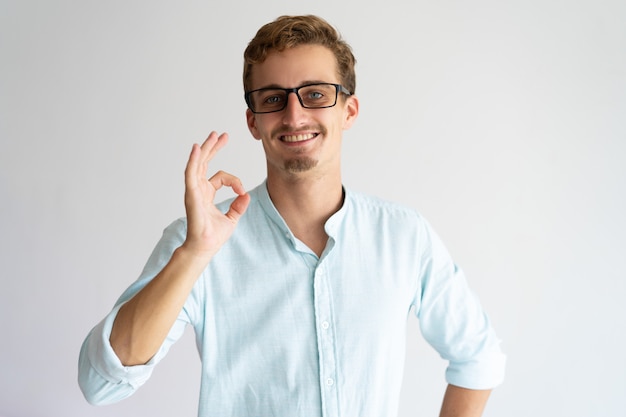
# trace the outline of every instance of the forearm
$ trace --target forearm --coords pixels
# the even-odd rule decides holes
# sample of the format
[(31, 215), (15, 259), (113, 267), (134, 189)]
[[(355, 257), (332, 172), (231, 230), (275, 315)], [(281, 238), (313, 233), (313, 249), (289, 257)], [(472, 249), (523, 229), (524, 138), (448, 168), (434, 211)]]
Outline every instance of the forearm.
[(196, 281), (206, 266), (207, 261), (191, 254), (182, 247), (174, 251), (170, 260), (160, 273), (120, 309), (115, 319), (111, 333), (110, 340), (111, 346), (122, 363), (126, 366), (145, 364), (154, 356), (162, 344), (184, 305)]
[(490, 394), (491, 390), (472, 390), (459, 387), (449, 384), (445, 393), (441, 410), (440, 417), (481, 417)]

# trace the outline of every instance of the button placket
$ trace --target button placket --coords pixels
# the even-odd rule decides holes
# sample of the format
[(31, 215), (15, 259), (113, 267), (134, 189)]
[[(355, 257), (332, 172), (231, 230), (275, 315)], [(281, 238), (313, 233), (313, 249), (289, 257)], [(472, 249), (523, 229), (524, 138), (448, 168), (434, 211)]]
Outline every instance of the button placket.
[(318, 347), (320, 371), (320, 381), (322, 401), (323, 416), (338, 416), (338, 398), (336, 386), (336, 377), (337, 373), (335, 357), (335, 348), (334, 333), (331, 324), (333, 319), (332, 315), (331, 296), (329, 287), (328, 278), (323, 265), (318, 265), (315, 274), (314, 286), (316, 317), (318, 341)]

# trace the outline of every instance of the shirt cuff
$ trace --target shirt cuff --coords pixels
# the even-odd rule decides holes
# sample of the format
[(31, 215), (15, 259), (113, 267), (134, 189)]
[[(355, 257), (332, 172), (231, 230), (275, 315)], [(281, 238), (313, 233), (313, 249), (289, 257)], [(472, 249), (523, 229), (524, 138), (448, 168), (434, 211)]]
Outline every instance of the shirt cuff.
[(93, 330), (87, 341), (87, 356), (92, 367), (100, 376), (112, 383), (117, 384), (130, 384), (135, 390), (145, 383), (149, 378), (155, 366), (154, 357), (144, 365), (124, 366), (114, 351), (109, 340), (114, 321), (121, 305), (114, 308), (107, 317), (98, 324)]
[(500, 352), (491, 352), (478, 358), (463, 362), (457, 362), (451, 361), (446, 371), (446, 380), (449, 384), (469, 389), (482, 390), (492, 389), (499, 385), (503, 382), (505, 373), (506, 355)]

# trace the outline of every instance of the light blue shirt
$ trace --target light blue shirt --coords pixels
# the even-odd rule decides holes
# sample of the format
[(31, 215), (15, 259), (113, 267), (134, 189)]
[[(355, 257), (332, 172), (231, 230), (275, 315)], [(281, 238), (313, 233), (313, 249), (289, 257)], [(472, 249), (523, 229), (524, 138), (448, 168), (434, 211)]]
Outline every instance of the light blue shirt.
[(503, 380), (505, 358), (499, 347), (499, 342), (481, 305), (467, 285), (465, 278), (427, 222), (415, 210), (346, 190), (343, 207), (327, 221), (325, 227), (329, 240), (320, 258), (293, 235), (273, 205), (264, 184), (251, 191), (251, 204), (228, 242), (219, 251), (197, 281), (185, 305), (159, 352), (144, 366), (123, 367), (108, 342), (114, 318), (121, 305), (141, 289), (166, 265), (173, 251), (185, 241), (186, 221), (180, 218), (166, 229), (140, 277), (121, 297), (113, 311), (90, 332), (81, 349), (78, 380), (87, 399), (94, 404), (106, 404), (126, 398), (147, 381), (153, 369), (189, 324), (194, 327), (202, 366), (199, 416), (240, 417), (389, 417), (397, 414), (404, 365), (406, 322), (412, 310), (418, 318), (423, 336), (449, 364), (445, 375), (448, 383), (472, 389), (489, 389)]

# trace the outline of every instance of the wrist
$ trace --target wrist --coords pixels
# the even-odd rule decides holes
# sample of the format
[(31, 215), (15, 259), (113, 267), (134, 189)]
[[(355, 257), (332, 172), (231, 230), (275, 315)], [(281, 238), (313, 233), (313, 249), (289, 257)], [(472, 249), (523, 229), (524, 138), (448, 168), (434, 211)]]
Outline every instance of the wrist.
[(187, 243), (184, 243), (175, 250), (172, 256), (172, 259), (176, 258), (176, 261), (179, 261), (192, 268), (201, 271), (206, 267), (217, 251), (203, 250), (195, 247)]

